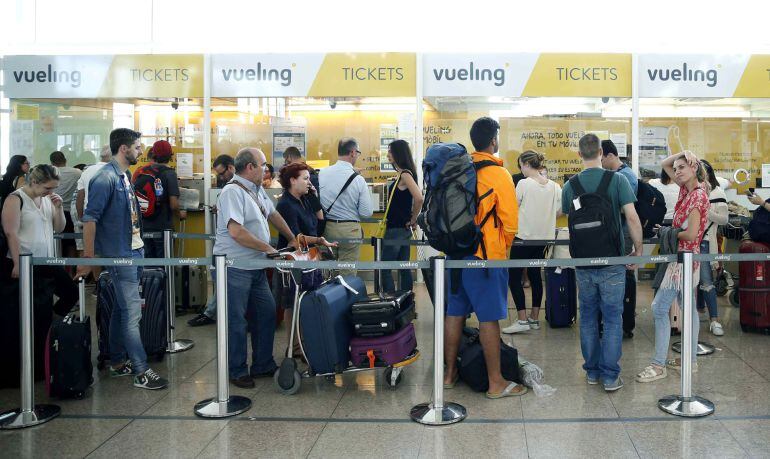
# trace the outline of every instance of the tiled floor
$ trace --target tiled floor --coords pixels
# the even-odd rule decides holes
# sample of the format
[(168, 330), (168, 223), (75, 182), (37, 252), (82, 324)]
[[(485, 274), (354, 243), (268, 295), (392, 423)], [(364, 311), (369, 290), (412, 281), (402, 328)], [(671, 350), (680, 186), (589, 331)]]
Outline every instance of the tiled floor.
[[(154, 392), (133, 389), (127, 379), (110, 379), (100, 372), (89, 396), (83, 400), (58, 400), (63, 415), (47, 424), (22, 431), (0, 432), (0, 457), (226, 457), (656, 457), (770, 457), (770, 336), (741, 333), (736, 310), (720, 297), (720, 310), (727, 335), (719, 339), (711, 335), (703, 322), (701, 338), (717, 346), (716, 354), (699, 359), (699, 371), (693, 376), (694, 392), (716, 403), (716, 415), (692, 421), (670, 416), (656, 408), (659, 397), (679, 392), (679, 373), (656, 383), (643, 385), (633, 382), (633, 377), (648, 361), (652, 351), (651, 292), (647, 283), (639, 287), (636, 337), (623, 343), (622, 373), (627, 385), (617, 393), (607, 394), (598, 386), (585, 385), (577, 328), (543, 329), (503, 338), (514, 343), (522, 356), (542, 367), (547, 383), (558, 389), (552, 397), (538, 397), (531, 391), (523, 397), (492, 401), (462, 385), (445, 392), (445, 399), (463, 404), (468, 410), (468, 420), (448, 427), (425, 427), (409, 421), (409, 408), (432, 397), (432, 356), (433, 310), (422, 286), (417, 286), (419, 319), (415, 324), (423, 358), (405, 370), (404, 382), (395, 390), (385, 386), (379, 373), (361, 372), (330, 380), (320, 378), (304, 381), (300, 393), (287, 397), (276, 392), (270, 380), (259, 380), (254, 390), (231, 389), (231, 393), (252, 398), (252, 407), (246, 414), (226, 420), (205, 420), (193, 416), (193, 404), (216, 394), (215, 371), (216, 340), (214, 327), (187, 328), (186, 317), (179, 317), (176, 336), (195, 340), (195, 347), (187, 352), (169, 356), (156, 368), (173, 381), (169, 390)], [(0, 390), (0, 412), (18, 405), (18, 390)], [(284, 324), (277, 334), (276, 356), (286, 345)], [(41, 386), (36, 387), (38, 402), (47, 402)]]

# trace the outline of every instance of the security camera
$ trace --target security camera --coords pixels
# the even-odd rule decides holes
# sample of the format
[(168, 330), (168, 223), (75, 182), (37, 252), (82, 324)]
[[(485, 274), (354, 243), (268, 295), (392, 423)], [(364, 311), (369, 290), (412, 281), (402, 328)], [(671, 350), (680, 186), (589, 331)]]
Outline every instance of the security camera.
[(610, 98), (608, 97), (602, 97), (601, 99), (602, 103), (606, 103), (605, 104), (609, 102)]
[(177, 110), (179, 107), (179, 103), (177, 99), (176, 99), (171, 103), (171, 107), (175, 110)]
[(329, 105), (331, 109), (335, 109), (337, 105), (336, 101), (332, 98), (333, 99), (329, 99)]

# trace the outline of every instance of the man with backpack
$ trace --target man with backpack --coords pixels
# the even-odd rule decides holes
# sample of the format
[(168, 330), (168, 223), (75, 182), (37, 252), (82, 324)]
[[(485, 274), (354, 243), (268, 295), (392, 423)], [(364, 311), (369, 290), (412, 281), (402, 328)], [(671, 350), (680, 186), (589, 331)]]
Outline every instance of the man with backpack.
[[(511, 176), (503, 166), (503, 161), (494, 155), (499, 149), (499, 124), (488, 116), (474, 121), (470, 131), (470, 136), (476, 152), (469, 156), (459, 144), (444, 144), (436, 148), (442, 155), (432, 155), (430, 149), (424, 164), (428, 189), (421, 225), (433, 247), (443, 251), (451, 258), (470, 260), (506, 260), (518, 226), (518, 204)], [(508, 270), (504, 268), (449, 270), (449, 291), (445, 323), (445, 354), (446, 370), (444, 384), (446, 388), (453, 388), (459, 375), (457, 359), (466, 316), (473, 311), (479, 320), (480, 338), (487, 370), (488, 386), (487, 397), (491, 399), (522, 395), (528, 391), (524, 386), (505, 379), (501, 371), (501, 345), (499, 321), (507, 317)], [(451, 222), (461, 222), (469, 211), (473, 212), (465, 228), (452, 226)], [(441, 214), (448, 214), (450, 225), (442, 230)], [(458, 176), (462, 182), (461, 187), (452, 186)], [(462, 237), (469, 230), (474, 235), (470, 240)], [(441, 161), (459, 150), (449, 161)], [(463, 195), (453, 195), (453, 190), (459, 190)]]
[[(567, 215), (570, 234), (570, 255), (575, 258), (597, 258), (622, 256), (626, 254), (621, 224), (621, 210), (625, 215), (633, 246), (632, 256), (642, 256), (642, 234), (640, 221), (634, 206), (636, 199), (632, 189), (627, 180), (616, 173), (602, 169), (602, 150), (598, 137), (593, 134), (587, 134), (579, 140), (579, 153), (585, 169), (565, 183), (562, 194), (562, 212)], [(597, 267), (580, 267), (575, 271), (579, 290), (581, 348), (585, 363), (583, 367), (587, 374), (587, 383), (593, 385), (602, 383), (606, 391), (611, 392), (623, 387), (619, 363), (622, 352), (622, 318), (626, 268), (635, 269), (634, 265), (628, 266), (613, 265)], [(603, 333), (600, 339), (598, 317), (600, 311), (603, 317)]]
[[(176, 171), (167, 165), (172, 155), (172, 148), (169, 142), (162, 140), (155, 142), (150, 150), (151, 163), (136, 169), (133, 175), (133, 182), (140, 205), (143, 218), (143, 232), (161, 232), (167, 229), (173, 230), (173, 213), (178, 211), (180, 220), (185, 220), (187, 211), (179, 208), (179, 186)], [(164, 258), (164, 242), (162, 238), (145, 238), (145, 258)]]
[[(616, 145), (610, 140), (602, 140), (601, 144), (602, 152), (602, 168), (616, 172), (627, 180), (635, 196), (638, 196), (639, 182), (635, 172), (620, 160)], [(624, 307), (623, 311), (622, 322), (623, 333), (625, 338), (633, 338), (633, 331), (635, 327), (636, 293), (636, 283), (635, 270), (627, 269), (625, 275)], [(623, 231), (624, 247), (626, 248), (626, 252), (630, 252), (633, 248), (628, 226), (625, 215), (621, 215), (621, 219)]]

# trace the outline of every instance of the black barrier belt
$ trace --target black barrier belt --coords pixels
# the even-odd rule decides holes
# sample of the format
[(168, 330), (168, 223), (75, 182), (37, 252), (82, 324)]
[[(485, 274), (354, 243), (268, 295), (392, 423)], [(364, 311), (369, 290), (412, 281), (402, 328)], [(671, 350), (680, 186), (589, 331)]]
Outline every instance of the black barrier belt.
[[(446, 260), (446, 268), (491, 268), (566, 267), (590, 267), (634, 264), (638, 265), (677, 262), (677, 254), (648, 256), (565, 259), (510, 260)], [(412, 261), (347, 262), (341, 261), (290, 261), (266, 259), (251, 260), (227, 259), (227, 265), (235, 268), (248, 269), (278, 268), (285, 269), (332, 269), (371, 270), (379, 269), (398, 270), (424, 269), (430, 267), (430, 260)], [(208, 258), (55, 258), (33, 257), (32, 261), (33, 265), (51, 265), (70, 266), (74, 265), (93, 266), (195, 266), (200, 265), (207, 266), (212, 264), (212, 259)], [(764, 253), (754, 254), (693, 254), (693, 261), (770, 261), (770, 254)]]

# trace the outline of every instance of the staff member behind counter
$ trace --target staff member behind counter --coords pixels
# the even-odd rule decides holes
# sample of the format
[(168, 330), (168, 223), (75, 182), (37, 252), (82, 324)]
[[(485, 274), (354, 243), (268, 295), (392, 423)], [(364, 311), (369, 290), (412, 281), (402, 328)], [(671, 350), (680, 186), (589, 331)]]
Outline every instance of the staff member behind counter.
[[(361, 218), (370, 217), (373, 213), (370, 193), (365, 180), (354, 168), (357, 159), (361, 153), (357, 141), (353, 138), (342, 138), (338, 144), (338, 160), (334, 165), (324, 168), (319, 172), (320, 200), (326, 215), (326, 223), (323, 235), (327, 240), (354, 239), (363, 237), (363, 233), (360, 223)], [(360, 254), (360, 246), (356, 244), (339, 243), (338, 261), (358, 261)], [(341, 270), (342, 275), (355, 275), (355, 270)]]

